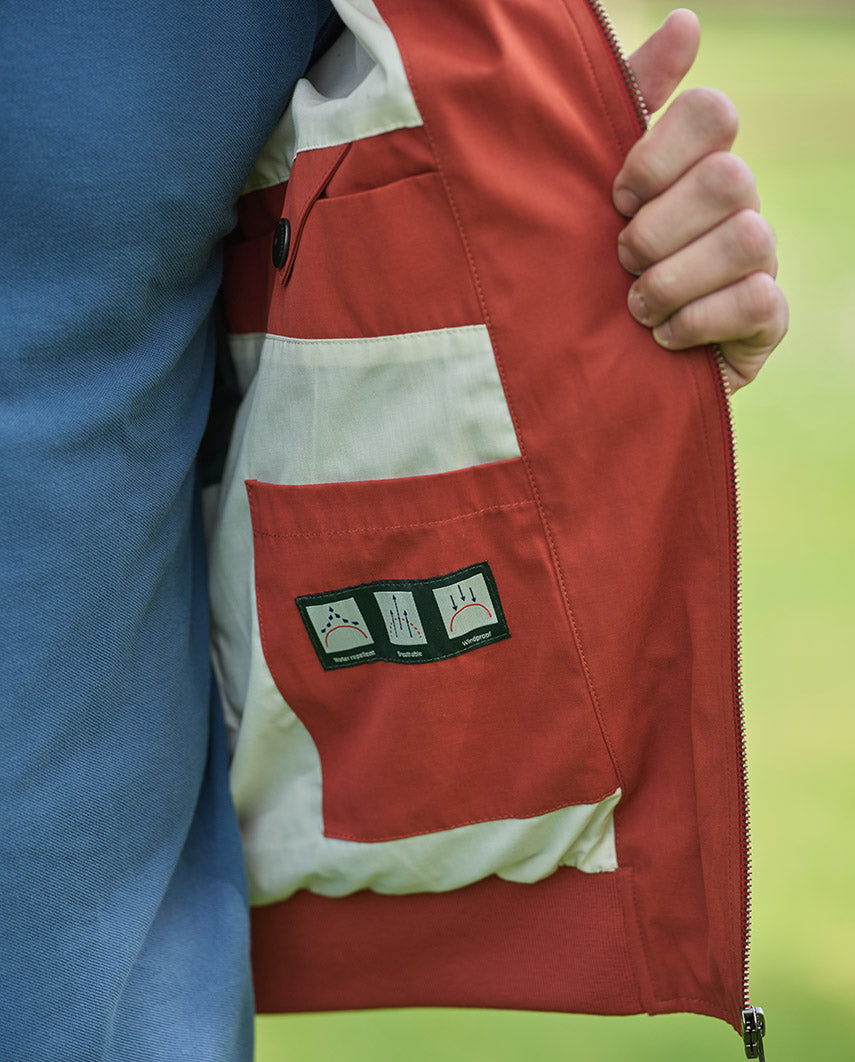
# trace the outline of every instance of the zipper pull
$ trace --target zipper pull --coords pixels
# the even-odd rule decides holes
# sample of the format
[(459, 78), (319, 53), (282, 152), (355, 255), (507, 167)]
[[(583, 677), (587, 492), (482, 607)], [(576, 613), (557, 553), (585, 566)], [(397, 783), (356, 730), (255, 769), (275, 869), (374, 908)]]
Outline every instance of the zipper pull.
[(751, 1059), (757, 1059), (761, 1062), (765, 1062), (764, 1041), (766, 1030), (765, 1014), (761, 1008), (750, 1006), (742, 1010), (742, 1032), (745, 1048), (746, 1058)]

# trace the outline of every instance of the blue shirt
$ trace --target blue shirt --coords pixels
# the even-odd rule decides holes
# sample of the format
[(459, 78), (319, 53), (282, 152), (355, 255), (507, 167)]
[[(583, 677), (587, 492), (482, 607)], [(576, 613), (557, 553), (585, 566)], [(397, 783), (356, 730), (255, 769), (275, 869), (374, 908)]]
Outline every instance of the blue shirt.
[(309, 57), (330, 9), (326, 0), (211, 0), (183, 4), (159, 0), (4, 0), (0, 52), (0, 620), (0, 1048), (7, 1062), (249, 1060), (252, 1016), (243, 867), (208, 659), (206, 590), (194, 462), (209, 402), (213, 350), (210, 311), (220, 278), (220, 242), (234, 225), (234, 202)]

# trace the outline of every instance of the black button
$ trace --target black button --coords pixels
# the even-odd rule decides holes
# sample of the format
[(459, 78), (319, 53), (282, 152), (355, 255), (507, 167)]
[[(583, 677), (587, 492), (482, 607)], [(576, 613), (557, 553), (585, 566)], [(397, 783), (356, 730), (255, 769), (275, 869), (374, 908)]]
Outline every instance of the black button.
[(287, 218), (282, 218), (278, 223), (274, 234), (272, 252), (273, 264), (277, 269), (282, 267), (286, 262), (290, 245), (291, 233), (291, 228), (290, 223)]

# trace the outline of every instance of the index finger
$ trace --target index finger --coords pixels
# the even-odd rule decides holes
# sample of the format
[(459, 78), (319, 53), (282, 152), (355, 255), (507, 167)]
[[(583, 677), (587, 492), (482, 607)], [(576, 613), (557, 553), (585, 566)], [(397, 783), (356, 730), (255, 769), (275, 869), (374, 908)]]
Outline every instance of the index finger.
[(631, 149), (614, 183), (613, 194), (615, 205), (619, 212), (631, 218), (642, 205), (668, 189), (703, 157), (717, 151), (728, 151), (734, 143), (738, 128), (738, 117), (735, 106), (725, 94), (713, 89), (698, 88), (687, 90), (676, 97), (660, 119)]

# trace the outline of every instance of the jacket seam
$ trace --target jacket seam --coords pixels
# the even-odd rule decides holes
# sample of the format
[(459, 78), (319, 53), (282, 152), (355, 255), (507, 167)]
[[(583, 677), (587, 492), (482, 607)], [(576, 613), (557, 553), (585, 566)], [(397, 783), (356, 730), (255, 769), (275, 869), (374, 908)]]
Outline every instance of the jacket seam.
[(616, 144), (622, 156), (627, 154), (627, 149), (622, 140), (618, 128), (608, 104), (599, 79), (585, 38), (579, 27), (578, 21), (567, 1), (563, 0), (563, 5), (573, 26), (580, 45), (584, 53), (590, 75)]
[(522, 434), (519, 422), (510, 393), (489, 309), (472, 250), (430, 123), (427, 119), (405, 50), (398, 41), (404, 68), (418, 109), (423, 119), (423, 126), (464, 248), (472, 279), (490, 338), (507, 405), (515, 431), (523, 464), (548, 546), (556, 578), (560, 587), (570, 630), (574, 641), (602, 739), (607, 749), (619, 785), (625, 794), (626, 789), (617, 760), (615, 750), (607, 732), (593, 678), (583, 646), (575, 614), (569, 598), (568, 587), (533, 469)]

